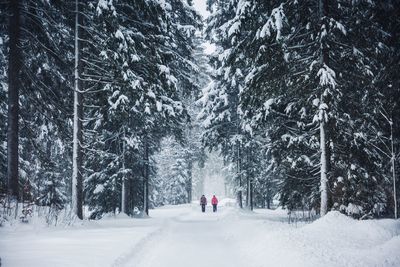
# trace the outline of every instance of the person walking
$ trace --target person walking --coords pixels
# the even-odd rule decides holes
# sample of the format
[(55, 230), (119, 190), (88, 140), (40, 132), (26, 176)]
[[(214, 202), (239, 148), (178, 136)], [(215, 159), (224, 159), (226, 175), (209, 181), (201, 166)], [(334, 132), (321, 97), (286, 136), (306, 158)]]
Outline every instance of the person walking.
[(207, 204), (207, 200), (205, 196), (206, 195), (202, 195), (200, 199), (200, 203), (203, 214), (205, 211), (205, 209)]
[(213, 207), (213, 212), (216, 212), (217, 210), (218, 200), (214, 194), (211, 201), (211, 203)]

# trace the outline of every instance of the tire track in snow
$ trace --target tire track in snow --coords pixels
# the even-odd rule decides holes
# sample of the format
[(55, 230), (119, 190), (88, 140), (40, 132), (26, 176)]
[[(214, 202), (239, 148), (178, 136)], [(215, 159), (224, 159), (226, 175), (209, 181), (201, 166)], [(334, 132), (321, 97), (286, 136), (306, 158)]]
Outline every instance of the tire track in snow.
[(243, 259), (231, 240), (226, 237), (223, 230), (226, 226), (226, 222), (223, 218), (230, 213), (223, 212), (218, 214), (194, 212), (192, 209), (189, 213), (178, 216), (172, 217), (168, 229), (155, 241), (147, 244), (138, 260), (126, 266), (141, 267), (187, 267), (218, 266), (222, 267), (245, 266)]
[(157, 243), (157, 240), (160, 240), (165, 233), (169, 229), (170, 225), (170, 219), (165, 219), (158, 227), (157, 229), (142, 239), (138, 242), (127, 252), (121, 255), (116, 259), (112, 265), (113, 267), (134, 266), (138, 266), (146, 251), (151, 244)]

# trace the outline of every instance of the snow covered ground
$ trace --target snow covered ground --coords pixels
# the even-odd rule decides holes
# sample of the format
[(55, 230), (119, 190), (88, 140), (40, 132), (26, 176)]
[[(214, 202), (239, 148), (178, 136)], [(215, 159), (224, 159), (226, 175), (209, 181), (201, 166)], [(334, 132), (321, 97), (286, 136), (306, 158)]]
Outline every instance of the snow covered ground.
[(151, 219), (130, 219), (123, 216), (88, 222), (71, 227), (45, 227), (34, 224), (20, 224), (16, 226), (0, 228), (0, 254), (2, 266), (123, 266), (146, 267), (189, 267), (206, 266), (210, 267), (239, 266), (254, 267), (273, 266), (400, 266), (400, 221), (386, 220), (356, 221), (336, 212), (332, 212), (311, 224), (296, 225), (287, 223), (286, 211), (280, 210), (257, 210), (253, 212), (239, 211), (232, 207), (221, 207), (217, 214), (212, 213), (210, 207), (204, 215), (195, 203), (191, 205), (169, 206), (151, 211)]

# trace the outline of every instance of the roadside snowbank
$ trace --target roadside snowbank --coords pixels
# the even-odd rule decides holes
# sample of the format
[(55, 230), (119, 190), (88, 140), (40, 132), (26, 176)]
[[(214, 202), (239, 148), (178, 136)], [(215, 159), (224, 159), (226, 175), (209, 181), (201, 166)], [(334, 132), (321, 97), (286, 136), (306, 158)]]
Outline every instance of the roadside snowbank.
[(123, 216), (116, 216), (116, 218), (108, 218), (98, 221), (87, 221), (66, 227), (61, 225), (56, 227), (53, 226), (45, 227), (43, 222), (38, 223), (32, 222), (25, 224), (20, 223), (12, 226), (0, 228), (0, 256), (2, 266), (39, 266), (43, 267), (66, 266), (111, 266), (123, 256), (128, 255), (141, 241), (159, 229), (161, 225), (145, 223), (149, 220), (137, 220)]
[(293, 225), (282, 223), (285, 219), (283, 210), (268, 211), (263, 215), (259, 213), (253, 216), (247, 215), (247, 219), (239, 220), (236, 224), (226, 229), (229, 237), (238, 244), (240, 251), (251, 261), (248, 266), (326, 266), (330, 267), (357, 266), (363, 267), (374, 266), (400, 266), (400, 221), (390, 220), (380, 220), (360, 221), (352, 219), (338, 212), (331, 212), (322, 218), (312, 223), (297, 228)]

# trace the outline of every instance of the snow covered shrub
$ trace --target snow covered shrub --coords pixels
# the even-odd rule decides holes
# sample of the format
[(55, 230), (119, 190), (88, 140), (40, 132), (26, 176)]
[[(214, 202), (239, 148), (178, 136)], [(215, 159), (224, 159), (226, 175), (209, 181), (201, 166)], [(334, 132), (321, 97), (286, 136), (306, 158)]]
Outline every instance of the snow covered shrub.
[(349, 203), (347, 206), (341, 205), (339, 210), (346, 214), (355, 218), (360, 218), (360, 216), (364, 214), (363, 208), (361, 206), (353, 204), (354, 203)]

